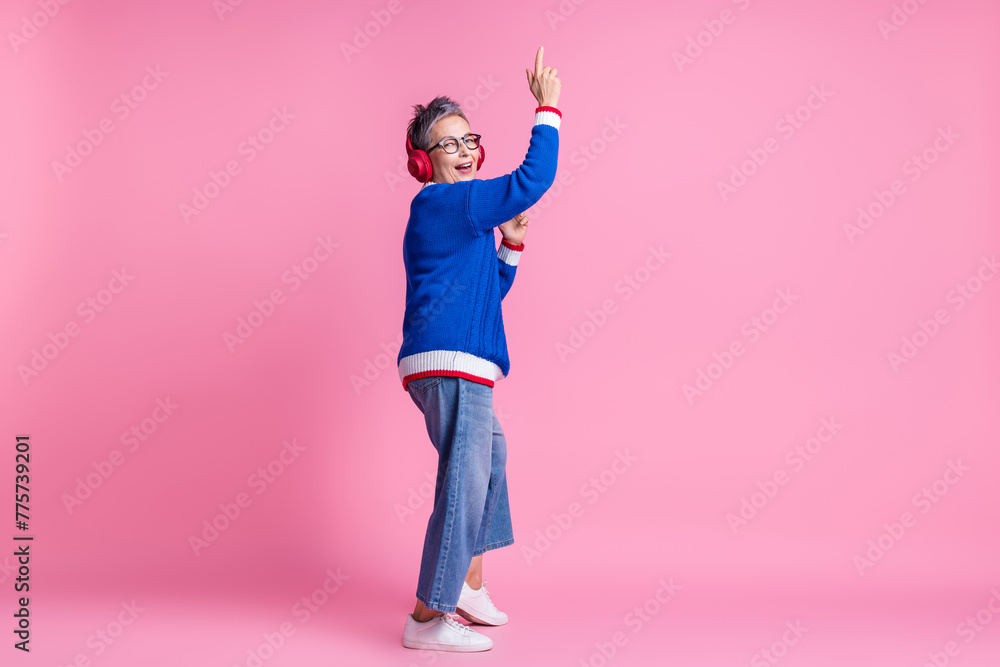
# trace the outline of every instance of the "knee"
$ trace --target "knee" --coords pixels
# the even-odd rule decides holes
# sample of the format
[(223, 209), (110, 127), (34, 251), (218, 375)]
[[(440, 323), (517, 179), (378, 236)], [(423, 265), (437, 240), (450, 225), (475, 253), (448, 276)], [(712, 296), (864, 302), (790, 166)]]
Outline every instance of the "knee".
[(461, 474), (463, 475), (467, 484), (477, 492), (481, 491), (485, 492), (492, 475), (493, 467), (491, 463), (491, 458), (488, 451), (481, 451), (469, 459)]

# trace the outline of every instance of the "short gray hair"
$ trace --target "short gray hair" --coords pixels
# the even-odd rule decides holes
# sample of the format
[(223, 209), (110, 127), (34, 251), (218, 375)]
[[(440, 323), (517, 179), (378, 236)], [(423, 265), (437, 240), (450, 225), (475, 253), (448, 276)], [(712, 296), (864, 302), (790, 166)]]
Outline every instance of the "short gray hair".
[(431, 132), (433, 127), (440, 119), (450, 116), (459, 116), (468, 122), (467, 118), (459, 105), (447, 96), (437, 96), (426, 107), (419, 104), (413, 106), (414, 115), (409, 124), (407, 130), (410, 140), (414, 147), (427, 151), (431, 146)]

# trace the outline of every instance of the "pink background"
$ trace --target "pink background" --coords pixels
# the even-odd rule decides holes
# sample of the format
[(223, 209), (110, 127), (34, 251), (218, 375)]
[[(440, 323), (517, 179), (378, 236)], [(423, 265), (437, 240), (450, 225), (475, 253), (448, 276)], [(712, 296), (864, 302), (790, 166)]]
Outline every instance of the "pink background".
[[(31, 654), (13, 650), (14, 557), (0, 558), (3, 664), (208, 665), (450, 664), (458, 660), (527, 665), (996, 665), (1000, 657), (998, 429), (1000, 285), (986, 262), (998, 254), (998, 6), (991, 2), (620, 2), (402, 3), (242, 2), (221, 15), (210, 0), (165, 3), (71, 2), (49, 19), (37, 1), (13, 0), (2, 7), (0, 213), (2, 477), (11, 504), (14, 436), (31, 435)], [(445, 93), (460, 101), (489, 151), (482, 179), (512, 172), (526, 153), (535, 104), (523, 74), (540, 44), (563, 82), (558, 185), (531, 212), (524, 256), (504, 311), (512, 367), (493, 395), (509, 444), (508, 476), (516, 545), (486, 555), (485, 573), (493, 598), (512, 617), (508, 626), (482, 629), (497, 645), (478, 659), (406, 650), (399, 645), (405, 613), (411, 611), (436, 454), (395, 370), (405, 290), (400, 240), (417, 185), (402, 168), (404, 130), (413, 106)], [(225, 337), (276, 289), (281, 301), (244, 342), (228, 346)], [(181, 210), (231, 161), (238, 170), (199, 213), (186, 220)], [(862, 234), (848, 236), (859, 209), (893, 201)], [(214, 519), (225, 529), (196, 553), (188, 540)], [(723, 198), (718, 187), (753, 154), (744, 182)], [(828, 440), (803, 463), (788, 454), (819, 434)], [(109, 468), (89, 497), (66, 507), (76, 488)], [(53, 169), (79, 144), (86, 154), (68, 174)], [(701, 395), (685, 396), (701, 370), (714, 378)], [(759, 505), (744, 525), (730, 527), (744, 500)], [(219, 507), (250, 499), (228, 527)], [(784, 313), (768, 311), (781, 289), (795, 297)], [(282, 278), (298, 264), (315, 271), (298, 284)], [(296, 603), (313, 594), (324, 602), (306, 617)], [(36, 351), (50, 355), (41, 371), (24, 375)], [(266, 144), (252, 157), (243, 142), (257, 133)], [(300, 451), (278, 464), (284, 441), (294, 440)], [(340, 589), (323, 592), (327, 572), (340, 573)], [(671, 255), (663, 265), (651, 263), (651, 246)], [(921, 345), (900, 365), (905, 338)], [(87, 315), (86, 299), (105, 299), (100, 311)], [(613, 473), (618, 451), (635, 460)], [(678, 67), (675, 51), (696, 55)], [(271, 482), (253, 475), (271, 464)]]

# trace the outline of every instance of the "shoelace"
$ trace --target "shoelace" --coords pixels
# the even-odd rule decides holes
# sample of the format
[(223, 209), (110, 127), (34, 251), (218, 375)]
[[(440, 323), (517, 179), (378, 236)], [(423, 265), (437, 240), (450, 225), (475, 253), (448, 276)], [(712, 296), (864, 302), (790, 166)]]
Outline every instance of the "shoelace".
[(481, 585), (481, 589), (491, 606), (496, 609), (495, 603), (493, 603), (491, 598), (486, 587), (487, 582), (485, 579)]
[(470, 634), (474, 632), (471, 628), (462, 623), (457, 620), (458, 615), (455, 613), (443, 613), (443, 623), (456, 630), (466, 635)]

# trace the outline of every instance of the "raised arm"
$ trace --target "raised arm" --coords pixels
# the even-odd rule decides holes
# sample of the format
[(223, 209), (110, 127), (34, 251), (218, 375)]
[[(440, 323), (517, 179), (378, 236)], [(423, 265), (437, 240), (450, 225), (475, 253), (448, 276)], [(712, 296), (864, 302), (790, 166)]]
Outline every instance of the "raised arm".
[(536, 55), (534, 72), (526, 69), (529, 88), (538, 103), (535, 112), (535, 123), (533, 127), (528, 152), (520, 167), (510, 174), (498, 178), (470, 181), (466, 204), (470, 221), (477, 233), (485, 233), (531, 207), (542, 197), (555, 180), (557, 165), (561, 113), (557, 106), (562, 86), (555, 68), (543, 66), (543, 47), (540, 47)]

